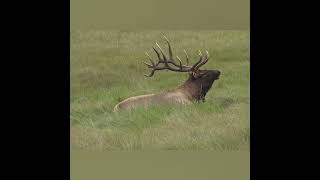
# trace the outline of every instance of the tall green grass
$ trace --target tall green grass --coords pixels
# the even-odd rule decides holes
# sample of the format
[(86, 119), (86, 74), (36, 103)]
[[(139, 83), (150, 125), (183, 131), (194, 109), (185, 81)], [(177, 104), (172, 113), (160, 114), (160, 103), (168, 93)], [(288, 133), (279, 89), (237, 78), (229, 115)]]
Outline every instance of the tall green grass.
[[(250, 80), (249, 31), (84, 31), (72, 30), (71, 35), (71, 96), (70, 100), (71, 106), (71, 148), (76, 148), (96, 150), (186, 150), (190, 151), (199, 150), (248, 150), (250, 133), (249, 120), (249, 106), (250, 102), (249, 89)], [(222, 74), (220, 79), (216, 81), (206, 97), (206, 102), (185, 106), (154, 106), (147, 110), (137, 109), (132, 111), (112, 112), (114, 105), (126, 98), (132, 96), (158, 92), (164, 90), (174, 88), (183, 83), (187, 78), (187, 74), (171, 72), (158, 72), (151, 78), (147, 78), (142, 75), (149, 72), (142, 62), (147, 59), (144, 54), (146, 50), (155, 58), (155, 54), (150, 50), (157, 40), (166, 50), (166, 45), (161, 38), (161, 33), (165, 34), (170, 40), (173, 47), (174, 54), (184, 58), (183, 49), (187, 50), (192, 62), (198, 60), (197, 51), (208, 49), (212, 59), (202, 68), (221, 70)]]

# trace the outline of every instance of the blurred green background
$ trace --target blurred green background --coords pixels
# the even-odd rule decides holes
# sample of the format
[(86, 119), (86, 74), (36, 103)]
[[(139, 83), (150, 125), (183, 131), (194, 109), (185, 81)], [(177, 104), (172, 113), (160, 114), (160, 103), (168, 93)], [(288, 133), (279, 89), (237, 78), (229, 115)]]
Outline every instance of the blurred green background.
[(216, 29), (219, 30), (240, 30), (249, 29), (249, 18), (250, 14), (249, 9), (250, 0), (71, 0), (71, 29), (97, 29), (101, 30), (104, 29), (124, 29), (128, 30), (137, 29), (164, 29), (197, 30), (195, 29), (210, 30)]

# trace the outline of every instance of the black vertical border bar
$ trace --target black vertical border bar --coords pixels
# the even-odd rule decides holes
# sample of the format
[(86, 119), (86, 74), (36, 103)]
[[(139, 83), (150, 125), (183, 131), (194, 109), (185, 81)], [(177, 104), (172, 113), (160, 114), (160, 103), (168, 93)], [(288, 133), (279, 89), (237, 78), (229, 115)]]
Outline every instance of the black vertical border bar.
[(64, 73), (62, 74), (65, 74), (63, 83), (63, 88), (64, 92), (63, 94), (64, 100), (63, 109), (65, 113), (61, 115), (64, 117), (64, 121), (62, 121), (62, 125), (65, 139), (63, 146), (63, 152), (64, 162), (62, 166), (62, 174), (65, 178), (66, 180), (71, 178), (70, 177), (70, 0), (62, 0), (63, 6), (63, 16), (62, 20), (63, 24), (62, 33), (62, 38), (64, 42), (62, 48), (63, 46), (62, 53), (63, 51), (64, 60), (60, 63), (62, 63)]
[[(56, 22), (55, 23), (60, 26), (56, 30), (59, 35), (59, 40), (55, 48), (61, 52), (58, 57), (57, 62), (58, 60), (57, 67), (62, 71), (56, 71), (55, 74), (58, 77), (57, 82), (59, 79), (61, 85), (62, 86), (55, 90), (60, 90), (59, 94), (61, 104), (59, 108), (60, 103), (55, 105), (57, 109), (60, 108), (58, 114), (60, 118), (57, 123), (58, 128), (62, 130), (56, 135), (62, 139), (59, 143), (61, 147), (55, 149), (61, 151), (56, 153), (60, 156), (58, 161), (61, 162), (57, 168), (61, 174), (59, 175), (61, 179), (70, 180), (70, 0), (61, 0), (58, 7), (61, 11), (54, 14), (59, 18), (55, 18)], [(62, 136), (60, 137), (60, 132)]]
[(255, 97), (256, 75), (255, 77), (256, 71), (256, 63), (255, 59), (256, 47), (255, 49), (256, 41), (256, 18), (256, 4), (255, 0), (250, 0), (250, 180), (254, 180), (258, 179), (257, 170), (257, 155), (256, 142), (257, 142), (256, 138), (257, 131), (256, 126), (256, 110), (257, 112), (256, 105)]

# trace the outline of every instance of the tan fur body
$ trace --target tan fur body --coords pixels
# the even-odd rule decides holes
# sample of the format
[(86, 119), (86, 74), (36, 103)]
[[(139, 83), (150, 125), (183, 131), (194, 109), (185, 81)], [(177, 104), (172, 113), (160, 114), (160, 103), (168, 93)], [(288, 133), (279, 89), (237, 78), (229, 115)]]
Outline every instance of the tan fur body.
[(151, 94), (136, 96), (128, 98), (122, 101), (115, 106), (113, 111), (117, 111), (121, 109), (129, 109), (137, 107), (145, 107), (145, 108), (151, 105), (158, 104), (171, 104), (175, 103), (180, 104), (188, 104), (192, 103), (192, 97), (185, 92), (184, 89), (179, 88), (174, 90), (164, 92), (157, 94)]

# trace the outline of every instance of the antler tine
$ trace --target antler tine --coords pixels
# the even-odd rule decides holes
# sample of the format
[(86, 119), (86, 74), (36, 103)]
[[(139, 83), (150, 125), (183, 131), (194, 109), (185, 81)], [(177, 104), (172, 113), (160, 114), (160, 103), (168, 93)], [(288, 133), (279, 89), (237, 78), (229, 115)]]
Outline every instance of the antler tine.
[[(180, 70), (184, 68), (192, 68), (188, 66), (189, 61), (188, 56), (186, 53), (187, 62), (187, 66), (183, 65), (182, 64), (182, 63), (181, 59), (177, 59), (179, 60), (179, 65), (175, 63), (174, 59), (173, 58), (172, 48), (171, 47), (170, 42), (166, 36), (162, 34), (163, 38), (164, 38), (168, 45), (169, 53), (169, 59), (165, 59), (164, 61), (167, 61), (168, 65), (169, 63), (174, 65), (175, 66), (180, 68)], [(157, 45), (159, 48), (162, 54), (164, 54), (162, 49), (157, 43)]]
[(172, 49), (169, 41), (167, 37), (163, 35), (164, 38), (168, 45), (169, 53), (169, 59), (172, 60), (173, 60)]
[(156, 41), (156, 44), (160, 50), (161, 53), (165, 62), (167, 62), (167, 59), (162, 49), (158, 43)]
[(148, 66), (148, 68), (152, 68), (153, 66), (145, 62), (143, 62), (144, 64)]
[(205, 58), (205, 60), (198, 64), (195, 68), (195, 70), (197, 70), (203, 65), (207, 63), (209, 59), (209, 54), (207, 50), (206, 49), (206, 54), (207, 54)]
[(158, 51), (153, 47), (152, 47), (154, 51), (155, 51), (157, 55), (159, 60), (162, 60), (160, 55)]
[[(170, 42), (166, 36), (164, 35), (162, 35), (166, 42), (167, 42), (169, 51), (169, 59), (168, 61), (167, 59), (168, 63), (174, 64), (172, 65), (179, 67), (181, 71), (183, 68), (183, 67), (186, 68), (190, 68), (190, 67), (183, 65), (182, 66), (182, 62), (181, 59), (177, 56), (178, 61), (179, 59), (179, 66), (174, 62), (172, 50), (170, 43)], [(188, 56), (186, 53), (187, 61), (187, 66), (188, 64), (188, 60), (189, 62), (188, 57)]]
[(179, 62), (180, 68), (181, 71), (183, 67), (182, 68), (182, 63), (181, 59), (177, 56), (176, 56)]
[(153, 66), (155, 66), (155, 64), (152, 59), (150, 55), (146, 52), (146, 54), (148, 57)]
[(154, 69), (150, 72), (149, 76), (148, 74), (144, 74), (145, 77), (152, 77), (154, 75), (155, 69)]
[(184, 48), (184, 52), (186, 56), (187, 65), (189, 65), (189, 58), (187, 53), (185, 49)]
[(210, 56), (208, 51), (206, 49), (207, 58), (209, 58), (209, 56)]
[[(158, 65), (160, 63), (165, 63), (163, 59), (162, 61), (162, 59), (159, 52), (155, 49), (157, 48), (152, 47), (153, 49), (156, 53), (159, 60), (160, 61), (156, 64)], [(168, 60), (167, 61), (167, 62), (172, 64), (176, 66), (178, 66), (175, 62)]]
[(205, 60), (201, 62), (198, 66), (195, 67), (195, 70), (198, 70), (200, 67), (208, 62), (208, 59), (205, 59)]
[(198, 64), (202, 62), (203, 56), (200, 56), (200, 59), (192, 66), (191, 71), (197, 70), (197, 68), (196, 68)]

